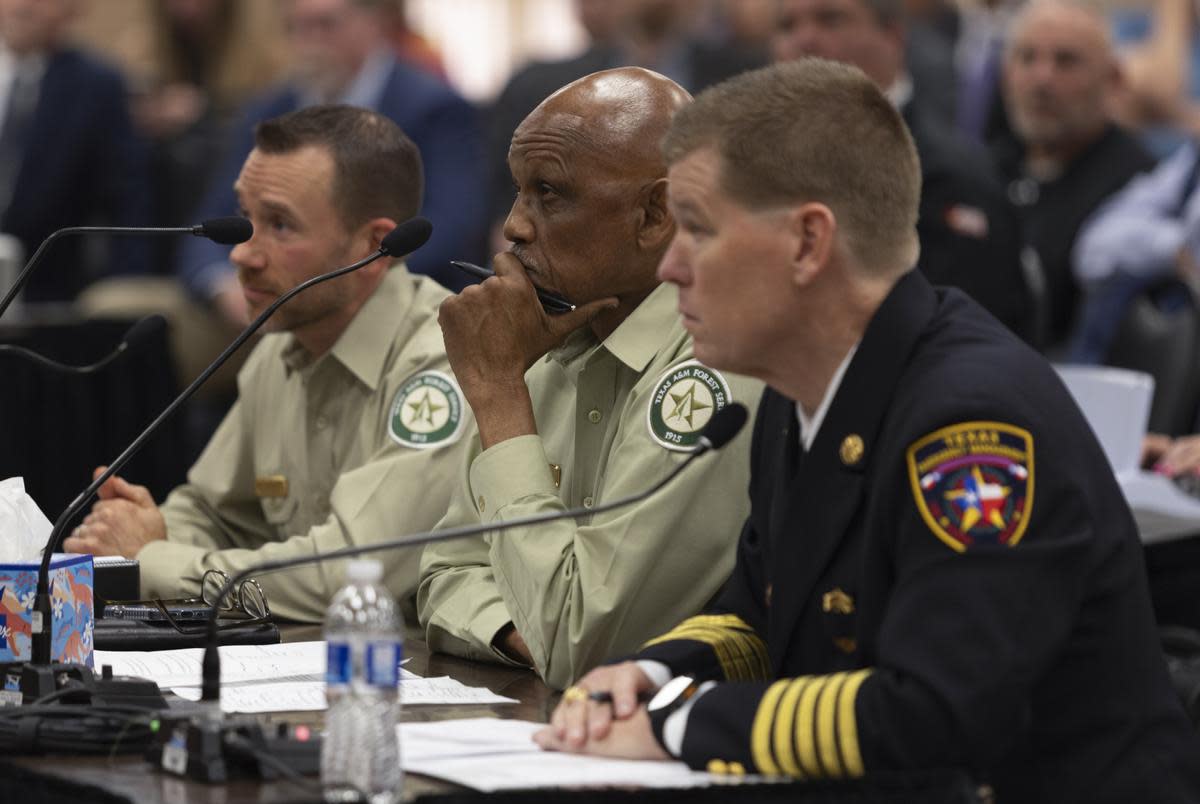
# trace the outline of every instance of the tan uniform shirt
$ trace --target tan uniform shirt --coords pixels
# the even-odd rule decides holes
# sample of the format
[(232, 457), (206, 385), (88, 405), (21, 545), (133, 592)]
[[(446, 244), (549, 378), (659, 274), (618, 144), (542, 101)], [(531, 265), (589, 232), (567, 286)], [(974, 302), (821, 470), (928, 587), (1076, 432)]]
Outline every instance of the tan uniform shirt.
[[(471, 540), (429, 546), (422, 560), (417, 611), (431, 648), (479, 659), (510, 661), (491, 645), (494, 635), (511, 620), (526, 642), (538, 669), (550, 685), (561, 688), (609, 656), (630, 651), (709, 602), (732, 570), (740, 527), (747, 514), (749, 428), (718, 453), (703, 457), (664, 491), (639, 504), (579, 521), (567, 520)], [(688, 440), (729, 396), (754, 410), (761, 392), (760, 383), (687, 364), (692, 358), (691, 340), (678, 321), (674, 288), (661, 285), (602, 344), (585, 328), (526, 374), (540, 434), (509, 439), (481, 453), (476, 431), (441, 528), (478, 521), (491, 522), (578, 506), (591, 507), (648, 488), (687, 456), (667, 446), (674, 439)], [(701, 384), (691, 376), (697, 371), (710, 382)]]
[[(259, 562), (389, 539), (431, 528), (444, 514), (451, 485), (456, 479), (470, 413), (450, 376), (436, 310), (447, 292), (431, 280), (414, 276), (396, 265), (329, 352), (315, 360), (287, 334), (266, 335), (239, 374), (239, 398), (188, 475), (188, 483), (172, 491), (163, 507), (168, 540), (150, 543), (140, 551), (142, 594), (148, 598), (198, 594), (202, 573), (215, 567), (230, 574)], [(291, 619), (319, 622), (330, 599), (343, 582), (343, 563), (328, 561), (259, 577), (273, 613)], [(387, 586), (399, 600), (413, 592), (418, 564), (417, 549), (382, 551), (371, 556), (384, 562)]]

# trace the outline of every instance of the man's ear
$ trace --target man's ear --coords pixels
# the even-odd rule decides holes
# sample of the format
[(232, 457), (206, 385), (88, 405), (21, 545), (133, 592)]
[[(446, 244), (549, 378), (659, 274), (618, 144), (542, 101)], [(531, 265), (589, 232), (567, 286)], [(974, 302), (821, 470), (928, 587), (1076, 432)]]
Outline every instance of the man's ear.
[(804, 203), (790, 210), (787, 217), (787, 224), (794, 238), (792, 261), (792, 281), (799, 286), (809, 285), (827, 266), (834, 252), (838, 225), (831, 209), (821, 203)]
[[(385, 217), (379, 217), (369, 221), (361, 227), (356, 235), (356, 240), (354, 248), (355, 259), (362, 259), (369, 256), (379, 249), (384, 237), (390, 233), (397, 225), (393, 219)], [(365, 276), (378, 274), (382, 274), (393, 262), (397, 258), (385, 257), (376, 260), (355, 272), (361, 273)]]
[(637, 241), (642, 250), (655, 251), (666, 247), (674, 236), (675, 224), (667, 205), (667, 191), (668, 181), (665, 177), (656, 180), (643, 191), (639, 200), (639, 209)]

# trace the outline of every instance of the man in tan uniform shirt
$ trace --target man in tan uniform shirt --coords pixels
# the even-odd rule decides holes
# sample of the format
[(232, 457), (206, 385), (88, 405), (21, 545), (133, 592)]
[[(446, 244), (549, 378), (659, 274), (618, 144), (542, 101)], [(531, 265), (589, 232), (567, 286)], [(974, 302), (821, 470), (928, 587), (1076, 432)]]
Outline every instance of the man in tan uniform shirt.
[[(592, 507), (647, 488), (682, 461), (713, 413), (733, 401), (755, 407), (762, 385), (706, 368), (692, 359), (692, 345), (676, 314), (677, 294), (655, 278), (655, 269), (675, 230), (666, 206), (665, 166), (657, 147), (674, 111), (691, 100), (681, 88), (654, 72), (633, 68), (598, 73), (569, 85), (545, 101), (516, 130), (508, 158), (519, 192), (504, 229), (514, 248), (495, 258), (497, 276), (444, 302), (440, 316), (450, 361), (479, 423), (442, 527), (504, 520), (571, 507)], [(475, 658), (533, 665), (552, 686), (562, 687), (609, 655), (633, 650), (677, 616), (695, 614), (717, 591), (733, 566), (737, 527), (747, 513), (748, 439), (745, 435), (690, 469), (663, 492), (637, 505), (600, 515), (428, 547), (423, 559), (417, 607), (431, 648)], [(536, 300), (534, 284), (579, 304), (574, 313), (546, 315)]]
[[(304, 291), (277, 311), (267, 323), (269, 330), (239, 375), (239, 398), (181, 487), (158, 509), (144, 488), (115, 477), (65, 547), (70, 550), (139, 558), (143, 596), (197, 595), (204, 571), (217, 568), (231, 574), (259, 562), (376, 541), (432, 527), (444, 512), (469, 414), (449, 371), (435, 310), (447, 293), (430, 280), (409, 275), (402, 264), (379, 260), (355, 272)], [(309, 278), (370, 255), (396, 223), (417, 213), (421, 192), (420, 157), (415, 147), (392, 122), (372, 112), (348, 107), (315, 107), (263, 123), (235, 186), (242, 209), (254, 224), (254, 236), (232, 253), (251, 313), (256, 315), (282, 293)], [(259, 578), (273, 613), (290, 619), (319, 621), (330, 598), (342, 583), (341, 563), (330, 561)], [(417, 551), (381, 551), (389, 587), (398, 598), (412, 594), (416, 578)]]

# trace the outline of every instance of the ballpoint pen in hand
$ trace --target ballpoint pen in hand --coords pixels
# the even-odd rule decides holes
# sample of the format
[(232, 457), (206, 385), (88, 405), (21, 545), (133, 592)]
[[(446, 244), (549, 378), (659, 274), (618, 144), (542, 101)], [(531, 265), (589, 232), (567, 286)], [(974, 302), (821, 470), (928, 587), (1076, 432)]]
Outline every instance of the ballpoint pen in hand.
[[(561, 313), (570, 312), (576, 309), (575, 305), (552, 293), (535, 287), (536, 294), (544, 309), (548, 313)], [(481, 280), (485, 280), (494, 276), (494, 272), (489, 269), (461, 261), (451, 260), (450, 264), (470, 275)]]

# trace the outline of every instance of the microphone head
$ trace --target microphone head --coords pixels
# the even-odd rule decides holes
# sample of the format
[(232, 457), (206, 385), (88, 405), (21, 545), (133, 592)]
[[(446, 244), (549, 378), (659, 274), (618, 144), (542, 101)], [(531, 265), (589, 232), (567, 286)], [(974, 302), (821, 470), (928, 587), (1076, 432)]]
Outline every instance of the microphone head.
[(152, 314), (142, 318), (132, 325), (122, 339), (122, 347), (127, 348), (134, 347), (147, 340), (153, 335), (164, 329), (167, 324), (166, 319), (161, 314)]
[(700, 444), (706, 449), (720, 449), (736, 436), (746, 423), (748, 416), (746, 407), (738, 403), (731, 403), (714, 414), (703, 430), (700, 437)]
[(235, 245), (249, 240), (253, 234), (253, 226), (247, 218), (239, 216), (227, 216), (207, 220), (192, 229), (192, 234), (205, 237), (217, 243), (224, 245)]
[(402, 257), (415, 251), (427, 242), (432, 232), (432, 223), (424, 217), (416, 216), (396, 226), (381, 242), (380, 249), (386, 256)]

